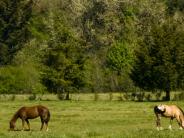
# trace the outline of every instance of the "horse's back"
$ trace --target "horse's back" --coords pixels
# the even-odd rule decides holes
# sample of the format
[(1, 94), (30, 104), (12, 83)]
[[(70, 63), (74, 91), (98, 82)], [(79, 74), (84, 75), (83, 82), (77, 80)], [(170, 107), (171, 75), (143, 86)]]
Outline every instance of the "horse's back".
[(28, 119), (33, 119), (40, 116), (41, 117), (45, 117), (49, 116), (50, 119), (50, 113), (48, 108), (44, 106), (40, 105), (35, 105), (37, 106), (25, 107), (27, 106), (21, 107), (18, 111), (18, 112), (20, 116), (20, 117), (24, 117)]
[(166, 109), (173, 112), (182, 112), (181, 108), (180, 108), (176, 105), (166, 105)]
[(164, 105), (166, 110), (166, 112), (164, 114), (165, 117), (173, 117), (174, 118), (178, 116), (183, 116), (183, 112), (181, 108), (180, 108), (176, 105)]

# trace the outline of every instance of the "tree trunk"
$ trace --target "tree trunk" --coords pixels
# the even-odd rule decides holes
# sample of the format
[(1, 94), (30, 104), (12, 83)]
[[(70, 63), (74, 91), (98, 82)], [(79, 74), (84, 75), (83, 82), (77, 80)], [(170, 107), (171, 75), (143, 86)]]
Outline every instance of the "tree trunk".
[(165, 100), (168, 101), (170, 101), (170, 89), (171, 91), (170, 82), (168, 78), (168, 82), (167, 82), (165, 90), (166, 94)]
[(165, 93), (166, 91), (166, 95), (165, 99), (166, 101), (170, 101), (170, 90), (166, 90)]
[(69, 93), (70, 92), (67, 92), (65, 100), (70, 100)]

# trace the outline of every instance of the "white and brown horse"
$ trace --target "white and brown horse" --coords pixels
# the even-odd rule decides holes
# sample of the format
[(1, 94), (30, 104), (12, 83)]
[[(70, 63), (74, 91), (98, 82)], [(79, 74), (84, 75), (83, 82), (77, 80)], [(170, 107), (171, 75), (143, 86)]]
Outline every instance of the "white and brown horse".
[(170, 118), (170, 123), (169, 128), (171, 131), (172, 127), (172, 121), (175, 117), (180, 127), (180, 129), (183, 129), (184, 127), (184, 114), (183, 110), (179, 107), (175, 105), (159, 105), (154, 107), (154, 112), (156, 116), (156, 120), (157, 130), (162, 130), (161, 123), (160, 124), (161, 116), (163, 117)]

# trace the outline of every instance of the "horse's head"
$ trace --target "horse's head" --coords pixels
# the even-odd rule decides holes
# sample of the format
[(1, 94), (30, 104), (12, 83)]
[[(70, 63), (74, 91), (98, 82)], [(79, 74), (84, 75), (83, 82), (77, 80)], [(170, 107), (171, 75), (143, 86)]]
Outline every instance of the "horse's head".
[(157, 107), (160, 111), (165, 112), (165, 110), (166, 110), (164, 105), (160, 104), (162, 105), (158, 105)]
[(12, 132), (15, 128), (15, 122), (11, 121), (10, 122), (10, 129)]
[(154, 112), (157, 114), (161, 114), (165, 113), (166, 109), (167, 108), (163, 105), (159, 105), (154, 107)]

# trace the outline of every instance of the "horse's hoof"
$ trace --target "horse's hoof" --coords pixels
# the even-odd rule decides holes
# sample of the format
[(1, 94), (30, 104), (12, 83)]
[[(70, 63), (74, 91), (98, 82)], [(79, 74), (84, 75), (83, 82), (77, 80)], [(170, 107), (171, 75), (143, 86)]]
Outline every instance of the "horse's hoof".
[(170, 124), (169, 129), (170, 130), (172, 130), (172, 126)]

